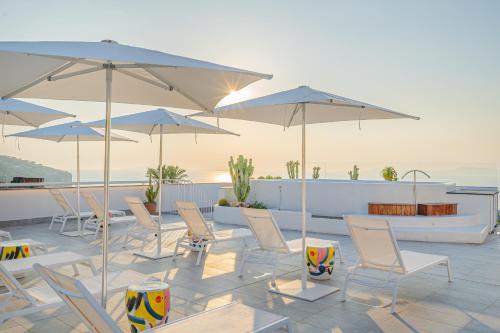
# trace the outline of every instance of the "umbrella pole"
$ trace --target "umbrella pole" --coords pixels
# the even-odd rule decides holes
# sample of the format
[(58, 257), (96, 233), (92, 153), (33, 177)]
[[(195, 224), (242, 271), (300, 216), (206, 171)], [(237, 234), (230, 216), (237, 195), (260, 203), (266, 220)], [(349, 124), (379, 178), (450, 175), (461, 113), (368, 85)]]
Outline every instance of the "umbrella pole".
[(149, 259), (155, 260), (170, 257), (175, 254), (172, 252), (162, 252), (162, 232), (161, 228), (162, 224), (162, 206), (163, 198), (162, 200), (163, 177), (162, 173), (163, 159), (163, 124), (160, 124), (160, 132), (159, 155), (159, 164), (158, 171), (159, 169), (158, 182), (158, 196), (157, 200), (158, 218), (157, 243), (157, 247), (156, 251), (148, 252), (137, 252), (133, 254)]
[(306, 275), (306, 260), (305, 262), (306, 254), (306, 164), (306, 107), (304, 103), (302, 106), (302, 168), (301, 191), (301, 218), (302, 240), (302, 250), (303, 254), (301, 260), (301, 285), (302, 289), (306, 289), (307, 276)]
[(301, 198), (301, 220), (302, 242), (301, 275), (300, 280), (293, 280), (283, 284), (272, 287), (269, 291), (282, 295), (312, 302), (339, 290), (339, 288), (307, 281), (306, 256), (306, 172), (306, 103), (302, 103), (302, 151)]
[(105, 64), (106, 72), (106, 113), (105, 136), (105, 152), (104, 175), (104, 211), (103, 232), (102, 255), (102, 281), (101, 304), (106, 310), (107, 296), (107, 280), (108, 246), (108, 230), (109, 208), (109, 186), (110, 152), (110, 139), (111, 117), (111, 103), (112, 81), (112, 63)]
[(160, 126), (160, 133), (159, 156), (159, 183), (158, 206), (158, 221), (157, 244), (157, 256), (160, 257), (161, 255), (161, 250), (162, 244), (161, 235), (162, 213), (162, 188), (163, 182), (162, 173), (163, 155), (162, 157), (163, 147), (163, 123)]
[(81, 235), (82, 228), (81, 227), (81, 214), (80, 193), (80, 146), (79, 135), (77, 135), (77, 139), (76, 143), (77, 147), (77, 225), (78, 231)]

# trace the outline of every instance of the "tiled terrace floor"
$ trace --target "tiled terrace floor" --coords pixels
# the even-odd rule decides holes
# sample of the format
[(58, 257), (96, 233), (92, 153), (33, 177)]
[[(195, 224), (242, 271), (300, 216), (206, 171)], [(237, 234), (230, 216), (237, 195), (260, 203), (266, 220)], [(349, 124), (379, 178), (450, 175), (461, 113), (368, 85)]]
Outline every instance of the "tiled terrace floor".
[[(438, 267), (403, 280), (399, 290), (398, 315), (390, 315), (388, 308), (374, 307), (354, 301), (340, 302), (340, 294), (336, 293), (312, 303), (282, 297), (265, 291), (270, 283), (269, 266), (250, 264), (244, 278), (238, 278), (235, 273), (237, 262), (237, 250), (241, 248), (239, 243), (219, 245), (211, 249), (207, 258), (200, 267), (194, 267), (196, 255), (187, 253), (175, 260), (168, 258), (153, 262), (133, 255), (134, 242), (124, 251), (121, 246), (124, 229), (114, 229), (111, 234), (110, 270), (132, 269), (168, 281), (172, 288), (173, 306), (169, 321), (194, 313), (235, 301), (291, 317), (293, 332), (452, 332), (500, 332), (500, 237), (494, 235), (483, 245), (464, 245), (400, 242), (400, 248), (450, 256), (455, 279), (454, 283), (448, 284), (444, 267)], [(85, 328), (65, 306), (61, 308), (24, 317), (16, 317), (0, 325), (0, 333), (37, 332), (85, 332)], [(31, 238), (48, 243), (51, 251), (70, 250), (91, 256), (98, 269), (101, 265), (100, 241), (60, 236), (54, 231), (49, 231), (47, 223), (25, 227), (4, 228), (12, 233), (15, 238)], [(311, 234), (310, 236), (340, 240), (347, 261), (343, 264), (337, 263), (333, 278), (329, 283), (342, 288), (346, 269), (356, 261), (356, 254), (349, 237)], [(381, 302), (387, 304), (389, 300), (388, 293), (354, 287), (350, 291), (351, 296), (359, 301), (374, 303)], [(125, 332), (130, 332), (124, 312), (123, 292), (110, 297), (109, 310), (113, 318), (117, 319)], [(280, 266), (278, 283), (299, 277), (299, 256), (283, 262)], [(28, 284), (41, 283), (35, 276), (27, 276), (23, 282)], [(289, 240), (300, 237), (298, 232), (288, 232), (284, 234)], [(90, 270), (81, 269), (81, 275), (90, 276)]]

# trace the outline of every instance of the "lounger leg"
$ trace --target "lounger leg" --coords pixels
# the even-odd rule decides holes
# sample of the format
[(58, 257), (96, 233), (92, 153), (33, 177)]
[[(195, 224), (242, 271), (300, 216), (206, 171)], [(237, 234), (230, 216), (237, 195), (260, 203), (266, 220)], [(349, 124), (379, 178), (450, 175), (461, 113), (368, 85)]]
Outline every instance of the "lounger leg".
[(447, 263), (446, 261), (447, 266), (448, 276), (449, 282), (452, 282), (453, 280), (451, 269), (451, 266), (450, 259), (447, 259)]
[(341, 263), (344, 263), (343, 255), (340, 243), (339, 244), (337, 248), (339, 254), (339, 258)]
[[(196, 266), (199, 266), (204, 252), (205, 246), (206, 243), (202, 241), (200, 241), (201, 247), (200, 251), (199, 251), (196, 263)], [(208, 248), (207, 251), (208, 253)]]
[(272, 268), (272, 278), (271, 285), (274, 287), (276, 287), (276, 272), (278, 261), (275, 257), (272, 262), (273, 267)]
[(51, 222), (49, 226), (49, 230), (51, 230), (55, 221), (56, 217), (57, 216), (53, 216), (51, 220)]
[(126, 236), (123, 243), (122, 248), (124, 248), (125, 250), (129, 236), (129, 232), (127, 232)]
[(88, 264), (94, 276), (95, 275), (97, 274), (97, 270), (91, 259), (89, 259), (88, 262)]
[(177, 240), (176, 243), (175, 250), (174, 248), (173, 261), (177, 260), (176, 259), (176, 258), (178, 251), (180, 243), (181, 242), (183, 238), (181, 238)]
[(392, 314), (396, 312), (395, 309), (397, 296), (398, 288), (398, 281), (395, 281), (395, 283), (392, 292), (392, 301), (390, 313)]
[(75, 275), (79, 275), (80, 273), (78, 268), (76, 264), (72, 264), (72, 265)]
[(342, 290), (341, 297), (341, 301), (344, 302), (346, 301), (346, 293), (348, 288), (348, 284), (351, 272), (350, 274), (349, 271), (346, 275), (343, 289)]
[(64, 230), (67, 219), (67, 217), (63, 217), (62, 222), (61, 229), (60, 227), (59, 233), (62, 233)]
[(244, 267), (247, 259), (249, 255), (249, 252), (247, 251), (243, 251), (241, 259), (241, 261), (240, 265), (238, 269), (238, 277), (242, 277), (244, 272)]
[(98, 222), (100, 223), (96, 223), (96, 228), (94, 237), (95, 241), (98, 237), (98, 234), (100, 230), (100, 228), (102, 224), (102, 222)]

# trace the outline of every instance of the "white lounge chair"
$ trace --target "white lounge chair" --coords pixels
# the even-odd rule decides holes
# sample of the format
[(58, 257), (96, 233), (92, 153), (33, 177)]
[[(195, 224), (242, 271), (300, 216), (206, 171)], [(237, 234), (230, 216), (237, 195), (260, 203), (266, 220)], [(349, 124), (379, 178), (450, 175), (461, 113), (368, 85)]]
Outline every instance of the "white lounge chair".
[(192, 238), (197, 239), (197, 244), (200, 248), (196, 263), (197, 267), (199, 265), (203, 254), (207, 249), (208, 245), (226, 241), (243, 240), (246, 247), (246, 239), (253, 238), (251, 231), (245, 228), (241, 228), (218, 231), (213, 231), (211, 227), (204, 218), (195, 202), (180, 201), (176, 201), (176, 206), (179, 214), (187, 225), (191, 235), (186, 234), (177, 240), (177, 242), (174, 253), (174, 261), (179, 247), (187, 249), (191, 249)]
[[(213, 332), (224, 333), (271, 332), (282, 327), (288, 328), (288, 318), (261, 310), (253, 308), (237, 303), (233, 303), (228, 305), (199, 313), (179, 320), (166, 325), (143, 331), (143, 333), (206, 333)], [(90, 332), (97, 333), (124, 333), (121, 329), (90, 293), (82, 282), (36, 264), (35, 268), (39, 273), (85, 325)]]
[(76, 275), (80, 274), (77, 265), (77, 264), (81, 264), (89, 266), (94, 275), (96, 271), (95, 267), (89, 257), (76, 253), (68, 251), (63, 252), (54, 252), (52, 253), (5, 261), (1, 261), (0, 265), (13, 275), (30, 272), (33, 271), (33, 265), (37, 263), (49, 267), (58, 267), (71, 264)]
[[(154, 216), (149, 213), (145, 207), (143, 201), (138, 197), (125, 197), (125, 200), (129, 208), (135, 217), (137, 222), (129, 228), (123, 244), (124, 249), (128, 242), (129, 238), (140, 240), (143, 242), (143, 247), (145, 246), (149, 236), (153, 235), (157, 238), (158, 228), (158, 216)], [(187, 228), (185, 222), (179, 222), (175, 223), (161, 224), (161, 232), (170, 232), (184, 230)]]
[[(276, 268), (280, 258), (292, 255), (302, 254), (302, 239), (286, 241), (283, 236), (280, 229), (269, 210), (265, 209), (240, 208), (242, 214), (245, 218), (251, 230), (257, 241), (258, 247), (253, 249), (248, 249), (243, 252), (242, 259), (238, 271), (238, 276), (243, 276), (245, 263), (253, 256), (263, 258), (269, 260), (273, 268), (272, 275), (272, 285), (275, 286), (276, 272)], [(343, 257), (341, 247), (339, 241), (311, 238), (306, 238), (306, 244), (314, 244), (320, 246), (327, 246), (331, 245), (335, 248), (335, 252), (339, 257), (340, 261), (343, 262)]]
[[(354, 244), (359, 256), (358, 260), (355, 266), (349, 268), (345, 280), (345, 284), (342, 294), (342, 300), (345, 302), (348, 283), (355, 283), (361, 285), (372, 287), (386, 288), (392, 290), (392, 298), (391, 313), (395, 313), (395, 308), (399, 281), (404, 278), (412, 274), (437, 265), (446, 265), (448, 273), (448, 281), (452, 282), (452, 276), (449, 257), (445, 256), (435, 255), (404, 250), (400, 251), (394, 234), (389, 222), (385, 220), (375, 219), (364, 216), (353, 216), (344, 216), (344, 218)], [(357, 270), (375, 270), (388, 273), (386, 279), (382, 284), (370, 281), (370, 276), (357, 274)]]
[[(49, 192), (58, 204), (62, 210), (62, 214), (57, 214), (53, 216), (50, 224), (48, 229), (52, 229), (54, 223), (61, 223), (61, 226), (59, 230), (60, 233), (64, 232), (65, 227), (68, 220), (73, 219), (77, 219), (78, 214), (76, 210), (72, 207), (67, 199), (60, 189), (50, 189)], [(80, 217), (82, 221), (92, 217), (96, 214), (93, 212), (80, 212)], [(125, 212), (116, 210), (110, 210), (110, 213), (114, 216), (124, 216), (127, 214)]]
[(6, 231), (0, 230), (0, 239), (12, 240), (12, 237), (10, 233)]
[[(47, 285), (24, 288), (9, 270), (0, 264), (0, 278), (4, 283), (8, 290), (8, 294), (2, 294), (5, 298), (0, 305), (0, 309), (10, 305), (13, 300), (21, 300), (26, 301), (26, 305), (20, 308), (0, 313), (0, 324), (6, 320), (13, 317), (25, 316), (52, 308), (61, 306), (65, 304), (53, 289)], [(132, 283), (139, 283), (147, 280), (147, 276), (131, 270), (111, 273), (108, 274), (108, 292), (113, 293), (124, 290)], [(97, 296), (101, 291), (101, 283), (102, 279), (100, 275), (81, 279), (81, 283), (88, 289), (90, 293)]]
[[(86, 192), (81, 192), (82, 196), (86, 202), (93, 212), (93, 216), (89, 218), (84, 222), (83, 227), (84, 232), (87, 230), (94, 232), (94, 238), (97, 239), (98, 234), (101, 229), (102, 224), (104, 220), (104, 209), (92, 193)], [(108, 221), (109, 225), (118, 224), (128, 224), (137, 222), (135, 216), (128, 216), (124, 215), (120, 216), (113, 216), (110, 211)]]
[(48, 253), (47, 245), (44, 243), (30, 239), (20, 239), (14, 240), (10, 239), (12, 240), (4, 241), (0, 242), (0, 249), (1, 247), (14, 246), (18, 246), (22, 245), (27, 244), (31, 247), (30, 248), (34, 255), (38, 255), (38, 250), (39, 250), (44, 253)]

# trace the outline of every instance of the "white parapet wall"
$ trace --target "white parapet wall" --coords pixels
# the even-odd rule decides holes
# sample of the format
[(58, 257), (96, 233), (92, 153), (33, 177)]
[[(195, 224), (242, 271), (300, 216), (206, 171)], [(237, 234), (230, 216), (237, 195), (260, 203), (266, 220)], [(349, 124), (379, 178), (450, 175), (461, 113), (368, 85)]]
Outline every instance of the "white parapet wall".
[[(8, 189), (0, 189), (0, 223), (5, 224), (19, 222), (26, 223), (32, 221), (40, 221), (61, 212), (60, 208), (50, 194), (47, 188), (35, 188), (31, 189), (23, 188), (10, 188)], [(196, 184), (177, 185), (169, 184), (165, 185), (162, 192), (163, 204), (163, 212), (175, 210), (175, 200), (184, 200), (195, 201), (200, 208), (212, 207), (217, 201), (219, 194), (219, 187), (229, 185), (226, 183), (194, 183)], [(123, 210), (129, 210), (123, 197), (128, 196), (136, 196), (144, 199), (145, 185), (128, 185), (122, 184), (110, 186), (110, 205), (111, 209)], [(102, 204), (103, 198), (103, 190), (102, 186), (85, 186), (80, 190), (93, 193)], [(72, 205), (76, 208), (76, 188), (72, 187), (60, 188)], [(82, 197), (81, 204), (81, 211), (89, 211), (89, 209)]]
[[(454, 183), (424, 182), (417, 184), (417, 202), (422, 203), (458, 203), (458, 215), (401, 217), (397, 216), (370, 216), (388, 220), (394, 228), (397, 238), (403, 240), (468, 243), (483, 243), (496, 224), (498, 193), (496, 188), (460, 190)], [(415, 199), (413, 182), (363, 181), (307, 180), (307, 223), (309, 232), (326, 233), (348, 235), (342, 216), (356, 214), (367, 215), (369, 202), (413, 204)], [(300, 180), (252, 180), (251, 191), (247, 201), (260, 201), (270, 208), (280, 227), (286, 230), (300, 230)], [(229, 207), (214, 207), (214, 220), (221, 223), (246, 225), (238, 209)], [(228, 189), (224, 189), (219, 193), (227, 193)]]

